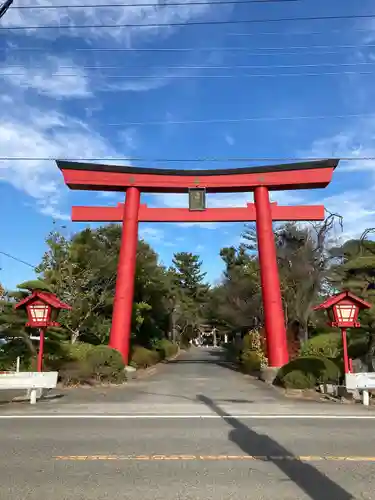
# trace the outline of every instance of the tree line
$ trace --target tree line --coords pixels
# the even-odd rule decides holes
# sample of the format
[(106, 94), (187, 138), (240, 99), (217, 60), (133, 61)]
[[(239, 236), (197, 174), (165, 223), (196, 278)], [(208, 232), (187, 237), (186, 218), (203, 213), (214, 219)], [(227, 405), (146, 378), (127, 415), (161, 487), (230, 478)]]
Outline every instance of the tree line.
[[(230, 336), (236, 332), (245, 333), (253, 328), (261, 328), (263, 324), (261, 289), (255, 227), (251, 224), (245, 226), (241, 245), (222, 248), (220, 254), (225, 267), (218, 285), (209, 285), (199, 255), (182, 251), (175, 253), (170, 267), (163, 265), (152, 247), (144, 240), (138, 241), (131, 343), (148, 348), (161, 339), (165, 339), (184, 344), (197, 335), (202, 325), (209, 324)], [(375, 243), (370, 240), (371, 229), (360, 239), (339, 242), (335, 241), (335, 228), (340, 226), (340, 219), (331, 213), (323, 223), (306, 225), (288, 223), (277, 226), (275, 235), (283, 304), (289, 342), (303, 342), (313, 335), (327, 330), (326, 318), (312, 311), (313, 306), (330, 294), (345, 288), (349, 288), (370, 302), (375, 302)], [(73, 235), (64, 235), (62, 231), (55, 230), (49, 234), (46, 240), (47, 249), (36, 271), (37, 278), (63, 300), (72, 306), (72, 310), (61, 313), (62, 328), (51, 334), (51, 341), (75, 343), (80, 342), (96, 345), (107, 344), (109, 339), (122, 227), (114, 223), (94, 229), (85, 229)], [(22, 287), (14, 292), (0, 287), (0, 337), (10, 345), (15, 338), (18, 349), (33, 350), (28, 331), (22, 326), (23, 319), (13, 311), (14, 301), (22, 295)], [(363, 331), (368, 337), (369, 351), (375, 351), (375, 311), (371, 309), (362, 314)]]

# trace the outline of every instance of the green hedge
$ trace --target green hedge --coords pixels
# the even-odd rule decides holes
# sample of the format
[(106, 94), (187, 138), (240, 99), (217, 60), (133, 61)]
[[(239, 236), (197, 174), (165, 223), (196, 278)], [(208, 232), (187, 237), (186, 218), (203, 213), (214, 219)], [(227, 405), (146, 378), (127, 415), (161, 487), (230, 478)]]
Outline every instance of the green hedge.
[(161, 360), (160, 354), (156, 350), (151, 350), (141, 346), (135, 346), (131, 354), (131, 364), (137, 368), (146, 368), (156, 364)]
[(167, 359), (172, 357), (176, 355), (178, 351), (178, 345), (166, 339), (164, 339), (157, 341), (154, 345), (154, 349), (159, 353), (159, 357), (162, 359)]
[(256, 371), (259, 371), (261, 367), (261, 359), (257, 352), (250, 350), (246, 350), (248, 351), (243, 351), (241, 355), (241, 367), (243, 372), (250, 374)]
[(131, 353), (130, 360), (131, 365), (137, 368), (146, 368), (152, 366), (161, 361), (173, 357), (178, 351), (178, 344), (173, 343), (166, 339), (162, 339), (155, 342), (152, 349), (148, 349), (144, 347), (140, 346), (134, 346)]
[(116, 350), (103, 345), (94, 346), (90, 344), (77, 343), (72, 345), (65, 345), (65, 351), (66, 355), (65, 359), (60, 359), (59, 362), (55, 361), (55, 369), (59, 370), (60, 379), (63, 383), (68, 385), (85, 383), (89, 384), (106, 382), (109, 383), (121, 383), (126, 379), (125, 370), (125, 366), (121, 354)]
[[(343, 351), (341, 333), (337, 331), (338, 332), (334, 332), (317, 335), (308, 340), (301, 349), (300, 356), (321, 356), (334, 359), (341, 367), (343, 355)], [(358, 332), (354, 331), (349, 332), (348, 339), (348, 356), (353, 359), (360, 358), (364, 356), (367, 352), (368, 336), (367, 332)]]
[(311, 373), (307, 373), (297, 370), (292, 370), (285, 375), (283, 379), (283, 385), (285, 388), (298, 389), (313, 389), (316, 385), (316, 380), (315, 376)]
[(331, 359), (325, 358), (321, 356), (307, 356), (303, 357), (297, 358), (280, 368), (276, 378), (275, 383), (289, 388), (296, 388), (300, 389), (313, 387), (320, 383), (338, 383), (342, 374), (338, 363)]
[(338, 332), (333, 332), (329, 333), (325, 333), (317, 335), (305, 342), (301, 349), (300, 354), (302, 356), (322, 356), (328, 358), (334, 358), (338, 357), (341, 353), (342, 348), (341, 339), (341, 334)]

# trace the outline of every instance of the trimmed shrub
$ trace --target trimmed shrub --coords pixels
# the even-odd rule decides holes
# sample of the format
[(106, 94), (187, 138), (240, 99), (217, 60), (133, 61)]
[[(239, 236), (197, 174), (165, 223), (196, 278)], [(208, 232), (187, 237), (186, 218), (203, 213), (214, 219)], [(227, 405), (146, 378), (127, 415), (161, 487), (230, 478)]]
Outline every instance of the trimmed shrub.
[(335, 358), (339, 356), (342, 348), (341, 343), (341, 337), (339, 332), (333, 332), (329, 333), (326, 333), (314, 336), (306, 342), (304, 344), (301, 349), (300, 354), (302, 356), (322, 356), (328, 358)]
[[(275, 383), (286, 387), (285, 378), (291, 372), (297, 371), (305, 375), (309, 380), (309, 387), (311, 387), (312, 381), (314, 379), (314, 385), (321, 383), (336, 383), (339, 381), (341, 374), (339, 366), (333, 360), (319, 356), (310, 356), (308, 357), (303, 357), (297, 358), (280, 368)], [(290, 376), (287, 380), (290, 382)]]
[(80, 361), (81, 360), (85, 360), (90, 352), (100, 347), (107, 347), (105, 346), (97, 346), (90, 344), (81, 342), (77, 342), (73, 344), (69, 343), (64, 344), (63, 349), (68, 359)]
[(153, 350), (146, 349), (145, 347), (139, 346), (135, 346), (132, 353), (131, 358), (131, 362), (135, 367), (140, 368), (146, 368), (152, 366), (160, 361), (160, 357), (158, 352)]
[(70, 386), (75, 385), (88, 384), (92, 385), (94, 381), (92, 375), (89, 364), (85, 360), (77, 361), (71, 360), (64, 363), (59, 371), (59, 378), (61, 382), (65, 385)]
[(305, 373), (299, 370), (292, 370), (285, 375), (283, 379), (283, 384), (285, 388), (298, 389), (311, 389), (315, 387), (316, 383), (316, 379), (314, 375), (310, 373)]
[(123, 359), (120, 353), (116, 350), (104, 345), (100, 345), (88, 351), (85, 361), (89, 367), (91, 373), (97, 381), (118, 382), (123, 382), (125, 379), (125, 367)]
[(79, 343), (75, 344), (66, 344), (66, 358), (60, 361), (59, 373), (61, 381), (66, 385), (87, 383), (90, 384), (97, 382), (119, 383), (125, 381), (125, 366), (121, 354), (117, 351), (109, 347), (103, 345), (95, 346), (88, 344)]
[(263, 338), (260, 329), (252, 329), (247, 336), (249, 337), (251, 349), (252, 351), (256, 352), (259, 358), (260, 362), (262, 368), (268, 366), (268, 360), (267, 356), (265, 352), (264, 338)]
[(243, 351), (247, 351), (254, 350), (253, 345), (253, 336), (251, 332), (248, 332), (242, 339), (241, 346), (241, 350)]
[(260, 370), (261, 366), (261, 359), (258, 353), (254, 351), (250, 350), (246, 351), (244, 351), (241, 356), (241, 365), (242, 369), (245, 373), (249, 373), (249, 374)]
[(154, 346), (155, 350), (159, 353), (159, 356), (161, 360), (170, 358), (177, 354), (178, 350), (178, 345), (166, 339), (162, 339), (158, 341), (157, 341)]

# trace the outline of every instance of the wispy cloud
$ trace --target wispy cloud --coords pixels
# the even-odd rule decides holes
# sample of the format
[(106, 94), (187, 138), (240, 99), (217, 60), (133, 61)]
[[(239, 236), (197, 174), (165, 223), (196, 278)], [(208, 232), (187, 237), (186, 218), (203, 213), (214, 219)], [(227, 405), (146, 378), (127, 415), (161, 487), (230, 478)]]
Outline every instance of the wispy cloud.
[(317, 157), (349, 157), (354, 159), (350, 161), (341, 161), (329, 189), (341, 190), (338, 194), (328, 195), (324, 192), (318, 202), (322, 203), (330, 212), (340, 214), (343, 218), (343, 232), (339, 236), (344, 239), (358, 237), (366, 228), (375, 226), (375, 210), (373, 201), (375, 193), (375, 160), (364, 160), (359, 158), (375, 157), (375, 118), (359, 119), (344, 126), (340, 132), (314, 140), (310, 150), (300, 151), (297, 155)]
[(129, 150), (133, 150), (137, 149), (139, 144), (139, 140), (137, 130), (133, 127), (129, 127), (124, 130), (121, 131), (118, 135), (120, 141), (123, 142), (125, 147)]
[(172, 239), (166, 237), (166, 235), (163, 229), (154, 227), (148, 226), (141, 224), (140, 226), (139, 233), (140, 237), (149, 243), (153, 244), (157, 244), (164, 247), (175, 247), (176, 241)]
[[(89, 81), (85, 72), (81, 67), (74, 64), (72, 60), (65, 58), (51, 57), (40, 58), (42, 65), (38, 66), (36, 57), (27, 63), (15, 63), (14, 57), (5, 64), (0, 66), (0, 77), (9, 85), (27, 90), (33, 90), (40, 94), (50, 97), (63, 99), (74, 98), (82, 98), (91, 97), (92, 93), (89, 87)], [(70, 70), (64, 69), (66, 66)]]
[[(2, 21), (5, 27), (20, 26), (28, 28), (26, 32), (43, 37), (49, 36), (54, 38), (56, 34), (56, 29), (49, 32), (45, 30), (36, 30), (30, 27), (36, 27), (44, 25), (58, 26), (70, 26), (70, 30), (64, 30), (63, 35), (73, 37), (82, 37), (87, 39), (96, 40), (103, 38), (110, 38), (115, 41), (121, 41), (130, 47), (133, 43), (141, 38), (146, 39), (156, 36), (167, 36), (174, 31), (174, 27), (147, 27), (147, 25), (155, 24), (183, 23), (193, 18), (201, 16), (212, 9), (212, 4), (194, 4), (194, 0), (185, 0), (182, 6), (168, 5), (168, 0), (161, 5), (158, 0), (150, 0), (151, 6), (145, 6), (144, 0), (133, 0), (130, 6), (91, 8), (92, 0), (70, 0), (69, 5), (78, 7), (67, 9), (58, 9), (44, 8), (25, 10), (11, 8)], [(23, 0), (22, 6), (41, 6), (46, 5), (45, 0)], [(84, 24), (89, 25), (111, 25), (111, 27), (80, 29), (76, 27)], [(60, 0), (50, 0), (49, 5), (61, 5)], [(139, 24), (144, 27), (120, 26), (125, 24), (129, 25)], [(25, 34), (25, 31), (14, 31), (15, 34)], [(220, 12), (228, 11), (228, 8), (223, 7)]]
[(148, 226), (145, 226), (141, 225), (139, 231), (139, 233), (142, 239), (148, 240), (157, 241), (159, 242), (163, 237), (164, 236), (164, 232), (160, 229)]
[(301, 156), (322, 157), (347, 157), (354, 158), (350, 161), (342, 161), (340, 171), (345, 172), (366, 172), (375, 174), (375, 160), (364, 160), (360, 158), (375, 157), (375, 113), (373, 118), (359, 119), (349, 124), (336, 134), (317, 139), (313, 142), (310, 150), (301, 152)]
[(334, 235), (339, 239), (347, 240), (345, 239), (357, 238), (362, 234), (364, 230), (370, 227), (375, 227), (375, 208), (373, 202), (375, 192), (366, 192), (363, 190), (348, 190), (336, 195), (325, 197), (321, 201), (330, 212), (340, 214), (343, 218), (343, 229), (342, 233)]
[[(19, 95), (15, 101), (5, 102), (0, 108), (0, 147), (1, 155), (4, 159), (0, 160), (0, 181), (8, 183), (35, 199), (37, 209), (43, 214), (65, 219), (65, 215), (61, 210), (59, 205), (64, 184), (61, 175), (52, 159), (66, 157), (69, 147), (69, 156), (79, 158), (87, 157), (119, 156), (110, 143), (87, 124), (66, 114), (45, 108), (36, 108), (24, 102)], [(30, 158), (39, 158), (31, 161)]]

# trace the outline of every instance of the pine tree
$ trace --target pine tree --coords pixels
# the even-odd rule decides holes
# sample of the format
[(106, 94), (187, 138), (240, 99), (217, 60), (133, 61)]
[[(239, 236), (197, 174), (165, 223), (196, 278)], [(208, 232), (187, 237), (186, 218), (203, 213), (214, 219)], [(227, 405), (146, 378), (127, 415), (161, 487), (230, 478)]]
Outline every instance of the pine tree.
[(199, 301), (204, 298), (204, 294), (208, 291), (209, 286), (204, 281), (206, 273), (202, 271), (202, 262), (198, 255), (186, 252), (175, 253), (172, 261), (173, 265), (172, 270), (174, 285), (179, 288), (182, 293), (192, 299)]

